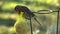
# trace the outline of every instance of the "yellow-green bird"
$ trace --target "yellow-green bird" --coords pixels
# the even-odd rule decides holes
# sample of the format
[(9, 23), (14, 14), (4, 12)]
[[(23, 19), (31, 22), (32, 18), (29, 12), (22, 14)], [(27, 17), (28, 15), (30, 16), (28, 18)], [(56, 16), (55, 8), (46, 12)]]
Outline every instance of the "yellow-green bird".
[[(14, 29), (17, 33), (18, 34), (31, 34), (30, 31), (31, 30), (32, 31), (31, 27), (30, 29), (30, 23), (29, 25), (28, 20), (30, 20), (30, 18), (35, 16), (36, 15), (32, 13), (27, 7), (23, 6), (21, 6), (17, 5), (15, 8), (15, 10), (18, 14), (16, 21), (16, 23), (14, 25)], [(41, 25), (35, 18), (34, 19)]]
[[(30, 31), (28, 23), (25, 22), (27, 22), (26, 18), (24, 18), (23, 14), (24, 16), (24, 14), (23, 10), (20, 8), (24, 6), (21, 6), (17, 5), (15, 8), (15, 10), (18, 14), (16, 21), (16, 23), (14, 25), (14, 30), (15, 30), (17, 34), (28, 34), (29, 30)], [(28, 18), (29, 20), (29, 17)]]

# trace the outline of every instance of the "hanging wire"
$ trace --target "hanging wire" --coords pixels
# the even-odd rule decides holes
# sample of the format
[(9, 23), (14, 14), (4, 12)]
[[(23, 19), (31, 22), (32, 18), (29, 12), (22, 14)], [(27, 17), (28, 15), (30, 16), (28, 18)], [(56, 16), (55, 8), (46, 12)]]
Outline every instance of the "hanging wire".
[(58, 34), (58, 29), (59, 17), (60, 5), (60, 1), (59, 3), (60, 0), (58, 0), (59, 7), (58, 10), (57, 14), (58, 12), (57, 17), (57, 25), (56, 34)]
[(59, 17), (59, 8), (58, 10), (57, 14), (58, 12), (57, 17), (57, 25), (56, 34), (58, 34), (58, 29)]
[(33, 34), (32, 24), (31, 19), (31, 15), (30, 18), (30, 22), (31, 34)]

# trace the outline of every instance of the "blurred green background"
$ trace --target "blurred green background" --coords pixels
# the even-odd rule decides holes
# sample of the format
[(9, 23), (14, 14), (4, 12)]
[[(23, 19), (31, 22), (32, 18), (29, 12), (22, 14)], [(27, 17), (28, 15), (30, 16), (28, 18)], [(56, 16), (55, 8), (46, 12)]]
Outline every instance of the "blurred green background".
[[(58, 0), (0, 0), (0, 34), (16, 34), (16, 32), (14, 31), (13, 27), (15, 22), (16, 22), (16, 16), (17, 16), (17, 13), (14, 11), (14, 8), (17, 5), (25, 6), (28, 7), (31, 11), (35, 11), (35, 12), (39, 10), (58, 10), (59, 7)], [(41, 21), (44, 21), (45, 22), (45, 20), (44, 19), (46, 19), (46, 22), (48, 21), (49, 24), (50, 24), (50, 19), (49, 18), (51, 18), (52, 21), (53, 23), (53, 20), (58, 20), (53, 17), (56, 16), (57, 19), (57, 13), (52, 13), (50, 16), (47, 16), (47, 15), (40, 15), (40, 19), (41, 19)], [(58, 30), (60, 32), (60, 27), (59, 27), (59, 30)], [(59, 26), (60, 26), (60, 23), (59, 23)], [(41, 34), (44, 34), (44, 33), (41, 33)], [(45, 23), (46, 26), (46, 23)], [(47, 17), (45, 18), (45, 17)], [(52, 19), (53, 18), (53, 20)], [(60, 2), (60, 1), (59, 1)], [(42, 23), (43, 24), (43, 23)], [(44, 27), (45, 27), (45, 26)]]

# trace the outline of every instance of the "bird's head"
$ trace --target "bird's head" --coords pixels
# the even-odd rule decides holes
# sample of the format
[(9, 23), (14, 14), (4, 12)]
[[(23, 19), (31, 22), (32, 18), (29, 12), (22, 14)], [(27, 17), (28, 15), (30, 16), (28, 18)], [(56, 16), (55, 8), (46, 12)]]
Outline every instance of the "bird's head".
[(24, 19), (23, 15), (24, 13), (21, 7), (23, 7), (18, 5), (17, 6), (16, 5), (14, 9), (17, 14), (18, 14), (17, 18), (17, 22), (24, 21), (23, 19)]
[(22, 12), (23, 12), (21, 8), (22, 7), (18, 5), (15, 7), (15, 11), (19, 14)]

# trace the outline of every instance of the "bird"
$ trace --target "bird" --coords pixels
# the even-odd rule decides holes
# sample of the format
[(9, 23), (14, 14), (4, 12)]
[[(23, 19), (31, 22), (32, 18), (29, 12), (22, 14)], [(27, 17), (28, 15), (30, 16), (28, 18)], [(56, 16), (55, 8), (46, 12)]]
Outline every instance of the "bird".
[[(26, 19), (29, 19), (29, 16), (28, 18), (24, 18), (23, 16), (24, 14), (23, 9), (22, 11), (20, 7), (24, 7), (25, 6), (21, 6), (17, 5), (14, 9), (18, 14), (16, 21), (14, 25), (14, 30), (15, 30), (17, 34), (28, 34), (28, 33), (30, 29), (28, 23)], [(27, 23), (26, 24), (26, 22), (27, 22)]]

